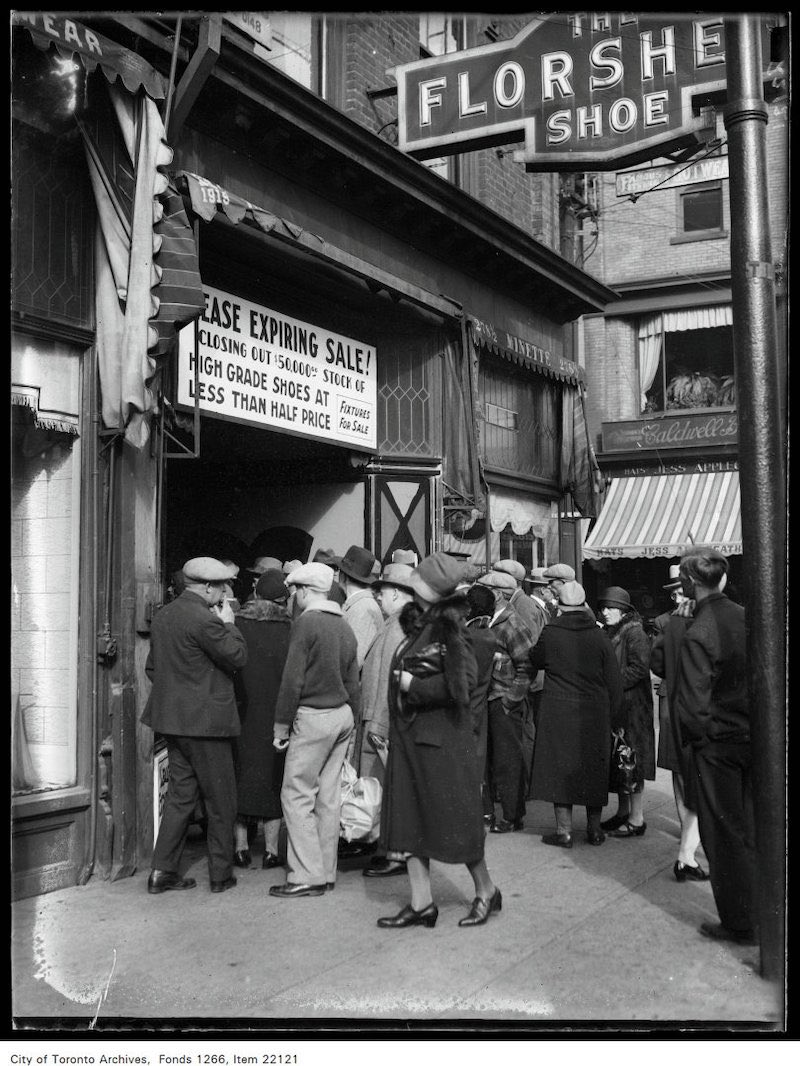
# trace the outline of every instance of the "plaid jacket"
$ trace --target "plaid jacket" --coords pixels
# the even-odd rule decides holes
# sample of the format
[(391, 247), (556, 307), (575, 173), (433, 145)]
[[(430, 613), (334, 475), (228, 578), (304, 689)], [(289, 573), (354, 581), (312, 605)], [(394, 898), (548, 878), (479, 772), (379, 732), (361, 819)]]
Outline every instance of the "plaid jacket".
[(492, 676), (488, 697), (489, 701), (500, 698), (507, 712), (518, 708), (526, 698), (536, 674), (530, 659), (530, 652), (534, 644), (533, 635), (511, 603), (507, 605), (490, 625), (497, 639)]

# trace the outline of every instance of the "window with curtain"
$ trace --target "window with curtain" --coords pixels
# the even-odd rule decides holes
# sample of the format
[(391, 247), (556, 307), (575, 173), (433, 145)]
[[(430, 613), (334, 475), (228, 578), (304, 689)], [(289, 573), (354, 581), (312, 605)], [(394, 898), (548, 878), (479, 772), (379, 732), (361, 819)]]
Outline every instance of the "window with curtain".
[(638, 336), (641, 413), (645, 415), (675, 410), (715, 407), (731, 407), (736, 404), (733, 355), (732, 314), (730, 304), (656, 313), (640, 320)]

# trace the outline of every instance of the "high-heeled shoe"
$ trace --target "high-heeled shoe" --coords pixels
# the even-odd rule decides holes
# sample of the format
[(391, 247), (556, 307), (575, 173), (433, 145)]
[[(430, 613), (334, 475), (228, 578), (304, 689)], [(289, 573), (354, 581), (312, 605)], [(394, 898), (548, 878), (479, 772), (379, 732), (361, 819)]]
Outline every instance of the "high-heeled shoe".
[(485, 924), (492, 913), (499, 913), (502, 909), (502, 897), (500, 889), (496, 888), (493, 894), (488, 900), (478, 896), (473, 900), (470, 911), (466, 917), (459, 920), (458, 926), (465, 927)]
[(608, 836), (616, 838), (639, 837), (645, 834), (647, 826), (646, 821), (638, 826), (634, 825), (626, 821), (617, 828), (609, 831)]
[(607, 831), (615, 830), (627, 822), (627, 815), (621, 815), (618, 813), (606, 820), (601, 822), (601, 829)]
[(249, 849), (235, 850), (233, 862), (238, 868), (246, 868), (250, 867), (252, 859)]
[(690, 880), (695, 881), (704, 881), (709, 880), (709, 874), (698, 865), (692, 866), (676, 861), (673, 868), (674, 878), (680, 883)]
[(420, 911), (414, 910), (410, 904), (404, 907), (397, 915), (390, 917), (382, 917), (377, 920), (377, 925), (382, 928), (404, 928), (412, 926), (421, 925), (427, 928), (434, 928), (438, 917), (438, 907), (432, 902)]

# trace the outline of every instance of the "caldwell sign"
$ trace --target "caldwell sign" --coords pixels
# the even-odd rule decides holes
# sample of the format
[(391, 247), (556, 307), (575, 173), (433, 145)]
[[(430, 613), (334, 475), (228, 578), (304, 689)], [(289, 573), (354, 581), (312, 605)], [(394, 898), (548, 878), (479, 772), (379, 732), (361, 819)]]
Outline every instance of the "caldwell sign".
[[(398, 66), (389, 72), (397, 79), (399, 148), (422, 159), (519, 141), (525, 145), (513, 155), (529, 169), (604, 169), (642, 161), (712, 135), (695, 99), (726, 88), (723, 14), (700, 16), (648, 13), (639, 14), (557, 13), (535, 19), (513, 39)], [(762, 34), (765, 51), (763, 66), (767, 70), (769, 34)]]

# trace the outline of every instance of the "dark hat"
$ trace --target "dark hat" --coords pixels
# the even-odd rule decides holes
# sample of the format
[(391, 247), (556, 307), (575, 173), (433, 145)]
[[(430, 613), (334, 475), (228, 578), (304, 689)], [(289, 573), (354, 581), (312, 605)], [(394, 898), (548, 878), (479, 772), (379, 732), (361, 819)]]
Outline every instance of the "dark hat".
[(334, 561), (333, 565), (338, 565), (339, 570), (348, 577), (364, 585), (371, 585), (376, 579), (373, 569), (377, 561), (373, 553), (367, 549), (359, 546), (354, 545), (349, 548), (344, 556)]
[(669, 567), (669, 581), (661, 587), (664, 589), (670, 591), (681, 587), (682, 583), (680, 579), (680, 564), (676, 564)]
[(586, 599), (585, 591), (582, 585), (576, 581), (569, 581), (564, 583), (560, 590), (558, 596), (560, 604), (569, 607), (577, 607), (581, 606), (585, 603)]
[(555, 580), (574, 581), (576, 576), (573, 568), (566, 564), (559, 562), (547, 567), (543, 572), (543, 576), (550, 580)]
[(471, 554), (467, 552), (460, 551), (454, 550), (449, 550), (442, 553), (450, 556), (456, 559), (463, 560), (465, 561), (471, 559)]
[(378, 579), (373, 583), (373, 589), (376, 590), (384, 586), (391, 586), (399, 588), (413, 594), (414, 590), (410, 580), (413, 569), (410, 565), (404, 563), (396, 562), (391, 563), (386, 566)]
[(495, 609), (495, 600), (490, 588), (485, 585), (476, 583), (469, 588), (466, 594), (467, 600), (469, 607), (469, 618), (484, 616), (492, 616)]
[(603, 606), (616, 607), (622, 610), (628, 610), (631, 606), (631, 601), (629, 593), (623, 587), (613, 586), (609, 586), (598, 598), (598, 605)]
[(413, 589), (425, 602), (436, 603), (452, 595), (464, 578), (465, 568), (464, 563), (445, 552), (438, 552), (423, 559), (412, 572), (410, 580)]
[(230, 581), (235, 576), (232, 567), (212, 557), (196, 557), (186, 562), (183, 567), (183, 576), (188, 583), (221, 583)]
[(323, 548), (316, 551), (312, 560), (314, 562), (318, 562), (333, 567), (338, 567), (338, 558), (333, 550), (329, 548)]
[(288, 598), (289, 592), (286, 586), (284, 576), (279, 570), (271, 569), (266, 571), (258, 580), (255, 586), (255, 594), (259, 599), (277, 602), (284, 601)]
[(525, 579), (527, 572), (525, 566), (517, 560), (509, 559), (500, 559), (492, 565), (492, 570), (510, 575), (515, 579), (517, 583), (521, 583)]

